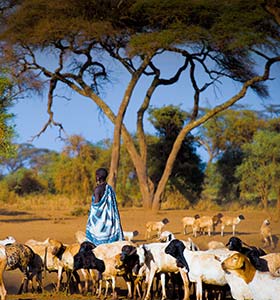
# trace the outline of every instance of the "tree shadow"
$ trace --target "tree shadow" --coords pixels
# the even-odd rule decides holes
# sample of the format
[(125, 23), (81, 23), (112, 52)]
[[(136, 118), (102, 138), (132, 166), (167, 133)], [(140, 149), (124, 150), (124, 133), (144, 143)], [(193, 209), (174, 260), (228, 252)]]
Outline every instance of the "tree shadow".
[[(34, 215), (30, 212), (22, 211), (8, 210), (4, 209), (0, 209), (0, 216), (6, 217), (2, 219), (0, 219), (0, 222), (5, 223), (23, 223), (35, 221), (47, 221), (51, 219), (52, 218), (40, 217)], [(7, 217), (12, 217), (10, 218), (5, 218)], [(28, 217), (23, 217), (26, 216)]]
[(30, 213), (29, 212), (19, 211), (12, 211), (4, 209), (0, 209), (0, 215), (7, 216), (15, 216), (26, 215), (30, 215)]

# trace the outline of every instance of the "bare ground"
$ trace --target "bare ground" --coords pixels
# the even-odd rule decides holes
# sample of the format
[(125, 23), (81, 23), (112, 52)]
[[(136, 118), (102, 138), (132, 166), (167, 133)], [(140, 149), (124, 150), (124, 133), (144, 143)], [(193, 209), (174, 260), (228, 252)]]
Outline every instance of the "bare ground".
[[(77, 230), (85, 230), (87, 216), (75, 217), (71, 216), (70, 211), (67, 207), (51, 208), (40, 209), (35, 207), (31, 210), (20, 210), (10, 207), (0, 208), (0, 239), (4, 239), (8, 234), (14, 236), (18, 242), (23, 243), (29, 239), (44, 240), (49, 237), (55, 238), (65, 243), (71, 243), (76, 241), (74, 235)], [(120, 212), (123, 229), (127, 231), (139, 230), (139, 234), (134, 241), (139, 244), (147, 242), (144, 238), (145, 234), (145, 225), (147, 221), (155, 220), (158, 221), (166, 217), (171, 221), (166, 225), (165, 229), (173, 232), (178, 239), (185, 239), (192, 237), (191, 233), (184, 235), (182, 231), (181, 219), (185, 216), (194, 216), (197, 212), (201, 215), (213, 215), (217, 213), (212, 211), (178, 210), (167, 210), (154, 213), (140, 209), (121, 209)], [(83, 296), (76, 293), (67, 296), (64, 292), (55, 293), (54, 290), (55, 274), (46, 274), (44, 278), (44, 290), (43, 294), (31, 294), (17, 295), (17, 291), (19, 287), (21, 279), (21, 273), (17, 270), (13, 271), (8, 271), (4, 273), (4, 281), (8, 294), (7, 299), (48, 299), (61, 300), (68, 299), (72, 300), (77, 299), (95, 299), (92, 295)], [(263, 245), (260, 237), (259, 230), (263, 220), (269, 217), (268, 213), (261, 211), (221, 211), (225, 215), (237, 216), (241, 213), (245, 216), (245, 220), (240, 223), (237, 227), (237, 235), (248, 244), (262, 247)], [(231, 236), (230, 228), (226, 228), (225, 236), (221, 237), (218, 227), (216, 235), (209, 237), (204, 235), (193, 239), (196, 244), (202, 249), (206, 249), (207, 243), (211, 240), (223, 241), (225, 244)], [(267, 248), (266, 252), (280, 252), (280, 246), (278, 242), (280, 235), (280, 228), (279, 223), (272, 219), (272, 226), (276, 248), (274, 249)], [(118, 279), (119, 295), (125, 295), (125, 290), (122, 279)], [(149, 242), (156, 240), (154, 236)], [(125, 296), (120, 297), (125, 299)]]

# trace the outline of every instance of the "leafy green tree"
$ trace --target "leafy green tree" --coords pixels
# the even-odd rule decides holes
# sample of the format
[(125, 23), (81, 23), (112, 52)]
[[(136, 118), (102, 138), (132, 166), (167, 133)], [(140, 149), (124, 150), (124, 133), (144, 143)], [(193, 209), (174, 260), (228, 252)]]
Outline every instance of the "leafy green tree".
[[(150, 176), (153, 181), (155, 187), (157, 187), (173, 144), (187, 119), (187, 113), (177, 106), (170, 105), (162, 108), (153, 108), (149, 110), (150, 115), (149, 119), (155, 128), (157, 133), (158, 139), (149, 144), (148, 158), (150, 167), (149, 170)], [(168, 182), (184, 195), (192, 195), (192, 200), (198, 198), (202, 188), (203, 178), (203, 171), (204, 165), (196, 153), (196, 147), (194, 139), (192, 135), (188, 134), (185, 138), (177, 155), (171, 175)]]
[(11, 122), (13, 115), (8, 112), (8, 108), (10, 108), (12, 104), (12, 92), (13, 86), (11, 82), (8, 78), (6, 73), (4, 70), (0, 70), (0, 163), (4, 159), (10, 157), (14, 154), (14, 147), (12, 141), (15, 135), (15, 132), (13, 124)]
[(240, 151), (241, 147), (244, 143), (249, 143), (252, 141), (254, 134), (258, 129), (265, 128), (266, 124), (266, 120), (264, 116), (260, 117), (259, 112), (251, 110), (239, 108), (234, 109), (230, 109), (217, 115), (205, 123), (200, 128), (199, 140), (200, 142), (207, 152), (209, 157), (209, 163), (216, 159), (229, 149)]
[[(204, 188), (204, 195), (206, 198), (206, 192), (210, 192), (211, 198), (220, 204), (230, 203), (239, 200), (240, 191), (239, 186), (239, 179), (236, 177), (235, 172), (236, 168), (242, 163), (243, 156), (242, 145), (245, 143), (251, 143), (255, 132), (260, 129), (266, 128), (267, 118), (259, 112), (237, 107), (234, 109), (230, 109), (219, 114), (201, 126), (200, 131), (199, 141), (207, 150), (209, 157), (207, 168), (212, 170), (206, 172), (206, 178)], [(208, 177), (213, 175), (213, 178)]]
[(29, 169), (22, 168), (11, 174), (6, 176), (5, 180), (8, 184), (9, 190), (14, 192), (18, 195), (21, 196), (25, 196), (31, 194), (39, 194), (43, 193), (48, 190), (47, 189), (45, 184), (37, 175), (34, 171)]
[[(75, 0), (68, 1), (42, 0), (7, 0), (0, 4), (0, 11), (3, 10), (0, 37), (4, 51), (1, 52), (2, 62), (13, 67), (12, 72), (18, 80), (21, 87), (39, 89), (46, 81), (48, 85), (48, 105), (49, 119), (41, 133), (51, 124), (59, 126), (62, 131), (63, 127), (55, 118), (52, 110), (53, 104), (61, 86), (65, 86), (96, 103), (114, 125), (109, 182), (115, 187), (120, 159), (121, 137), (134, 165), (143, 201), (143, 205), (147, 208), (159, 209), (163, 193), (170, 176), (178, 153), (186, 135), (218, 113), (228, 108), (246, 95), (249, 87), (262, 96), (267, 96), (267, 89), (260, 83), (268, 79), (271, 66), (280, 60), (279, 51), (279, 26), (277, 5), (272, 1), (254, 1), (244, 0), (232, 1), (180, 0), (176, 1), (146, 0), (119, 1)], [(148, 175), (146, 135), (143, 124), (150, 101), (158, 89), (176, 84), (179, 80), (183, 80), (187, 91), (189, 82), (194, 94), (186, 99), (190, 108), (190, 118), (179, 133), (174, 142), (161, 177), (156, 189)], [(229, 99), (218, 99), (214, 108), (199, 117), (200, 95), (210, 87), (219, 84), (224, 78), (240, 83), (240, 90)], [(116, 103), (117, 98), (107, 102), (100, 96), (100, 90), (110, 78), (111, 68), (114, 62), (130, 76), (115, 114), (112, 108)], [(138, 102), (136, 142), (125, 125), (124, 120), (128, 107), (135, 105), (132, 101), (133, 92), (145, 76), (148, 83), (144, 89), (142, 101)], [(165, 76), (163, 71), (164, 65), (160, 63), (166, 55), (177, 59), (178, 65), (171, 76)], [(50, 56), (53, 64), (44, 64), (41, 54)], [(261, 72), (256, 72), (255, 66), (258, 61)], [(184, 76), (188, 71), (189, 77), (185, 81)]]
[[(278, 132), (264, 131), (259, 131), (254, 135), (254, 139), (252, 143), (244, 144), (242, 148), (245, 154), (245, 157), (241, 165), (237, 169), (237, 174), (241, 179), (240, 184), (241, 192), (241, 196), (246, 197), (259, 197), (264, 208), (267, 209), (269, 197), (274, 190), (274, 184), (279, 181), (280, 169), (280, 154), (279, 150), (280, 144), (280, 136)], [(278, 190), (279, 185), (275, 186)]]

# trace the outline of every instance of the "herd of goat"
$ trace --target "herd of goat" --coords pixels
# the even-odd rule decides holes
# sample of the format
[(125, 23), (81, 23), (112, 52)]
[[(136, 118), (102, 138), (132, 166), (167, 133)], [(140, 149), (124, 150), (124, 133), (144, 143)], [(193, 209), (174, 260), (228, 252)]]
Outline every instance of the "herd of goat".
[[(245, 218), (242, 214), (236, 217), (227, 217), (219, 214), (212, 217), (202, 216), (186, 217), (182, 218), (183, 232), (186, 235), (191, 227), (193, 237), (204, 234), (211, 236), (219, 224), (223, 237), (225, 226), (231, 226), (233, 236), (229, 239), (227, 244), (213, 240), (208, 243), (208, 249), (201, 251), (190, 237), (186, 240), (178, 240), (172, 232), (164, 230), (165, 225), (169, 222), (166, 218), (161, 221), (151, 221), (146, 224), (146, 233), (145, 237), (148, 241), (155, 232), (159, 241), (136, 244), (134, 239), (138, 232), (124, 232), (126, 240), (96, 246), (86, 240), (84, 232), (79, 231), (75, 234), (77, 243), (67, 245), (57, 240), (49, 238), (44, 241), (28, 240), (24, 244), (18, 243), (12, 236), (0, 241), (0, 292), (1, 300), (5, 300), (7, 294), (3, 278), (4, 271), (19, 269), (24, 275), (18, 292), (43, 292), (43, 275), (46, 271), (57, 272), (56, 290), (60, 291), (63, 273), (66, 273), (65, 287), (69, 293), (74, 283), (80, 293), (91, 292), (93, 296), (117, 299), (117, 278), (122, 277), (127, 285), (127, 297), (147, 300), (157, 296), (162, 299), (192, 299), (201, 300), (205, 299), (266, 300), (280, 300), (280, 253), (267, 253), (264, 249), (247, 244), (235, 235), (236, 226)], [(259, 231), (266, 246), (274, 247), (269, 219), (264, 221)], [(81, 277), (84, 282), (82, 286)]]

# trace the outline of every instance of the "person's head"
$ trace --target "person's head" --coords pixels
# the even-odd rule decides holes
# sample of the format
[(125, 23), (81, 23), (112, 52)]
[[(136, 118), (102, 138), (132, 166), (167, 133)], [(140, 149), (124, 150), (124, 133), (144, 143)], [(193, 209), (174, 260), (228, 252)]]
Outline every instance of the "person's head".
[(108, 173), (106, 169), (104, 168), (100, 168), (96, 170), (96, 182), (105, 182), (108, 175)]

